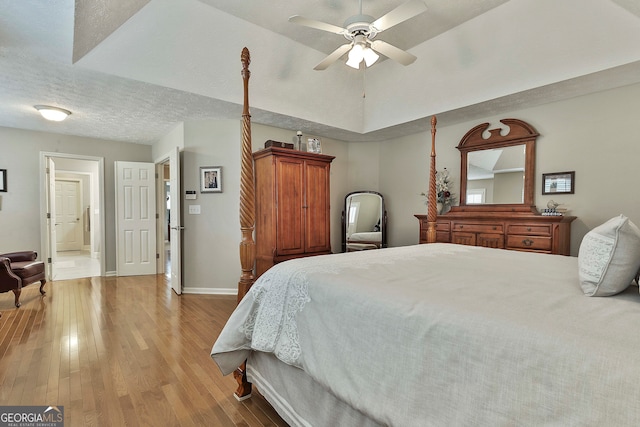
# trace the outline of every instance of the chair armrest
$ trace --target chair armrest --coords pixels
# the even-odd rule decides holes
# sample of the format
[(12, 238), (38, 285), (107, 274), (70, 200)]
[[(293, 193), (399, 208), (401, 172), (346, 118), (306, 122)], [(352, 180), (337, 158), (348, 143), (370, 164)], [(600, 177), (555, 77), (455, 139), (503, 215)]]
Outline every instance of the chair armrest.
[(0, 293), (6, 292), (10, 290), (17, 289), (21, 289), (21, 279), (16, 275), (12, 271), (10, 267), (10, 259), (4, 256), (0, 256)]
[(10, 259), (4, 256), (5, 255), (0, 255), (0, 271), (6, 270), (10, 270)]
[(16, 252), (8, 253), (4, 254), (0, 254), (0, 257), (4, 257), (9, 258), (11, 262), (32, 261), (37, 260), (37, 252), (33, 251), (20, 251)]

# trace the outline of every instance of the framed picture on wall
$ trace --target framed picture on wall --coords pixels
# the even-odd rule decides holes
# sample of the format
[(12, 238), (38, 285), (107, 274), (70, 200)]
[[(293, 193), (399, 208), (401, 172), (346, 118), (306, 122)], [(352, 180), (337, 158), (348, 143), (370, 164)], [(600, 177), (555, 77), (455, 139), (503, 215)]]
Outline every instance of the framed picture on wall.
[(7, 170), (5, 169), (0, 169), (0, 192), (7, 192)]
[(200, 167), (200, 180), (201, 186), (200, 193), (222, 193), (222, 166), (214, 166), (210, 167), (206, 167)]
[(568, 172), (560, 172), (543, 174), (543, 182), (542, 193), (543, 195), (556, 194), (574, 194), (575, 180), (575, 171)]

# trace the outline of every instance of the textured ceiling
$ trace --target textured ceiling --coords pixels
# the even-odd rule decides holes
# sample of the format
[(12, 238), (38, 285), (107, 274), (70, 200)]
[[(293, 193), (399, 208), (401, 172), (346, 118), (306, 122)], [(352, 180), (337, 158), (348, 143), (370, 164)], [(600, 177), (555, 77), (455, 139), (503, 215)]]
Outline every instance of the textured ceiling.
[[(191, 21), (185, 21), (180, 28), (162, 28), (156, 19), (136, 19), (144, 14), (169, 12), (176, 7), (198, 11), (196, 3), (215, 12), (211, 15), (245, 28), (253, 28), (272, 55), (253, 47), (257, 57), (252, 64), (252, 90), (257, 93), (251, 116), (255, 122), (292, 129), (304, 129), (305, 133), (349, 141), (379, 140), (420, 132), (428, 127), (422, 113), (405, 114), (374, 130), (333, 119), (315, 120), (313, 108), (327, 110), (320, 98), (296, 100), (283, 96), (283, 87), (301, 88), (300, 81), (326, 93), (328, 85), (335, 85), (337, 91), (347, 93), (342, 88), (352, 86), (353, 77), (343, 64), (337, 63), (324, 72), (293, 73), (286, 63), (295, 52), (294, 63), (305, 71), (345, 41), (340, 36), (290, 24), (286, 19), (295, 14), (341, 26), (346, 18), (358, 12), (358, 1), (325, 0), (316, 2), (300, 0), (274, 0), (267, 2), (224, 0), (88, 0), (78, 3), (78, 13), (74, 0), (0, 0), (0, 126), (139, 143), (152, 143), (182, 121), (217, 118), (240, 118), (239, 46), (243, 45), (245, 36), (228, 30), (214, 43), (204, 37), (188, 39), (188, 45), (162, 46), (154, 52), (137, 52), (131, 57), (123, 49), (110, 51), (109, 47), (133, 44), (144, 36), (159, 36), (171, 31), (181, 34), (188, 32)], [(626, 51), (630, 29), (640, 28), (640, 4), (635, 0), (562, 0), (591, 10), (609, 29), (606, 42), (622, 46), (609, 63), (589, 70), (560, 74), (532, 87), (512, 85), (514, 90), (486, 91), (447, 106), (435, 105), (430, 111), (437, 114), (440, 125), (454, 123), (633, 83), (640, 82), (640, 58)], [(431, 41), (459, 40), (462, 26), (494, 16), (511, 3), (515, 7), (531, 6), (553, 10), (557, 0), (451, 0), (445, 1), (425, 0), (428, 11), (380, 34), (378, 38), (415, 53), (428, 48)], [(188, 64), (161, 76), (166, 64), (158, 59), (158, 52), (169, 60), (191, 50), (223, 62), (233, 58), (232, 72), (212, 73), (208, 82), (201, 83), (198, 73), (209, 72)], [(368, 70), (366, 93), (373, 95), (404, 84), (407, 71), (385, 61)], [(46, 122), (32, 107), (37, 104), (51, 104), (71, 110), (73, 116), (61, 123)], [(377, 18), (401, 4), (401, 0), (364, 0), (362, 12)], [(520, 63), (509, 64), (507, 60), (500, 67), (512, 67), (519, 81), (535, 80)], [(364, 101), (332, 103), (341, 115), (355, 114), (353, 105), (363, 105)], [(581, 37), (569, 38), (558, 43), (558, 48), (569, 52)], [(565, 17), (567, 35), (571, 35), (573, 14), (569, 9)], [(489, 37), (496, 29), (475, 25), (487, 33), (477, 34), (477, 38)], [(540, 34), (544, 38), (546, 22), (539, 22)], [(433, 81), (446, 80), (444, 76), (424, 76)], [(483, 64), (477, 70), (485, 75), (490, 68)], [(460, 56), (460, 52), (444, 51), (439, 54)], [(535, 60), (543, 63), (547, 55), (538, 55)], [(357, 113), (367, 118), (368, 108)], [(214, 20), (211, 27), (222, 27)], [(519, 46), (524, 52), (531, 46)], [(463, 67), (469, 55), (461, 59)], [(136, 67), (148, 71), (136, 73)]]

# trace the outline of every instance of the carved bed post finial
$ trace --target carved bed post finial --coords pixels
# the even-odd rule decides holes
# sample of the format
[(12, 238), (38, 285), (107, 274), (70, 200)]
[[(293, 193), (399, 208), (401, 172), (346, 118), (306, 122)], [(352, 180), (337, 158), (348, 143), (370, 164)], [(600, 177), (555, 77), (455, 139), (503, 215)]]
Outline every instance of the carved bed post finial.
[(427, 243), (432, 243), (436, 242), (437, 200), (436, 177), (436, 159), (435, 140), (437, 120), (435, 114), (431, 120), (431, 133), (432, 137), (430, 159), (429, 185), (428, 200), (427, 223)]
[[(241, 230), (240, 257), (242, 273), (238, 285), (238, 302), (244, 297), (255, 280), (254, 269), (256, 254), (255, 243), (253, 239), (253, 234), (255, 223), (255, 191), (254, 174), (252, 154), (251, 129), (248, 98), (248, 83), (250, 76), (249, 66), (250, 60), (249, 50), (245, 46), (241, 54), (243, 84), (244, 88), (244, 100), (242, 118), (240, 195), (240, 226)], [(246, 378), (246, 361), (234, 371), (234, 377), (239, 385), (234, 395), (239, 400), (243, 400), (251, 396), (251, 385)]]

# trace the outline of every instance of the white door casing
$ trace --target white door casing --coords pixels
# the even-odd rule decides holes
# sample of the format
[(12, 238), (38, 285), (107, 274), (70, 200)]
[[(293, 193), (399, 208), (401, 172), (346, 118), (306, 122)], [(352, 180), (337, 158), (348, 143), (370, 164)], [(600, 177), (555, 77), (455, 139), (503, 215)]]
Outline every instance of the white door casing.
[[(53, 225), (55, 209), (55, 190), (53, 183), (56, 171), (54, 161), (59, 160), (63, 161), (78, 160), (82, 162), (82, 171), (90, 171), (90, 182), (91, 188), (90, 193), (93, 222), (92, 223), (92, 251), (100, 263), (100, 276), (108, 275), (106, 269), (106, 248), (105, 241), (106, 229), (105, 218), (104, 169), (104, 158), (98, 157), (56, 152), (48, 152), (40, 151), (40, 158), (40, 210), (41, 214), (40, 233), (41, 238), (40, 253), (40, 258), (46, 262), (46, 274), (47, 280), (52, 280), (53, 270), (53, 263), (55, 256), (55, 229)], [(67, 172), (77, 171), (75, 167), (67, 168)]]
[(116, 268), (118, 276), (156, 274), (156, 216), (155, 165), (151, 163), (115, 161), (116, 216), (116, 245), (117, 257)]
[(51, 281), (53, 277), (53, 262), (55, 261), (56, 243), (57, 239), (55, 223), (55, 217), (56, 213), (55, 206), (56, 195), (55, 178), (55, 164), (52, 158), (48, 157), (46, 158), (45, 173), (46, 211), (47, 220), (46, 218), (47, 232), (46, 253), (45, 255), (48, 261), (45, 265), (47, 269), (45, 273), (47, 280)]

